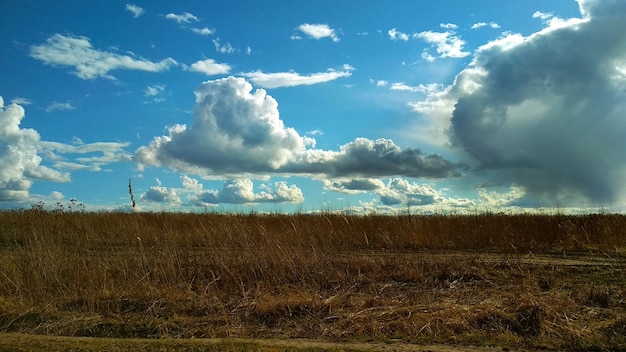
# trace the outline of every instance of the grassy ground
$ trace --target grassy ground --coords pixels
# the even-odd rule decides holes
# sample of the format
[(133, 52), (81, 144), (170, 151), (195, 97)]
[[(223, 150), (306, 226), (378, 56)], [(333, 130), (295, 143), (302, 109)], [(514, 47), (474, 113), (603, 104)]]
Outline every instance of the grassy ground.
[[(134, 337), (183, 344), (191, 338), (215, 338), (306, 339), (336, 343), (374, 343), (397, 346), (441, 344), (451, 346), (498, 346), (511, 349), (626, 349), (626, 217), (621, 215), (550, 216), (502, 215), (403, 217), (323, 215), (264, 215), (72, 213), (28, 211), (0, 213), (0, 332), (79, 337), (124, 338), (118, 343), (130, 343)], [(257, 342), (238, 342), (248, 346), (234, 345), (233, 350), (258, 350)], [(8, 345), (9, 335), (0, 335), (0, 347)]]

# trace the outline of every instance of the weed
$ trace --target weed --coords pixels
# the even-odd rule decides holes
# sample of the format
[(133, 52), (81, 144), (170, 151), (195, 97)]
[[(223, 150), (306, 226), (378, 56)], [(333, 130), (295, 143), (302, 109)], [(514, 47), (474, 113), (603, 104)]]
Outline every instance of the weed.
[(36, 207), (32, 210), (0, 212), (0, 331), (96, 337), (297, 337), (384, 342), (399, 339), (410, 342), (448, 342), (534, 348), (568, 349), (581, 347), (624, 348), (625, 274), (626, 219), (625, 215), (545, 216), (486, 214), (473, 216), (348, 216), (337, 214), (297, 215), (142, 213), (92, 213), (81, 211), (48, 211)]

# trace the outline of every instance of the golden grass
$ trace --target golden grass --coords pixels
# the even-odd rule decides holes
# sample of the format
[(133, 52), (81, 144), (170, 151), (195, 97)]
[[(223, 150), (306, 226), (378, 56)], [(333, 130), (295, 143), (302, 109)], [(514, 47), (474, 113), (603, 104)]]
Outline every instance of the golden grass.
[(626, 348), (626, 225), (626, 216), (612, 214), (575, 216), (498, 215), (409, 217), (322, 215), (189, 214), (175, 213), (85, 213), (30, 211), (0, 212), (0, 332), (22, 332), (54, 335), (108, 337), (290, 337), (361, 341), (404, 341), (414, 343), (453, 343), (531, 348)]

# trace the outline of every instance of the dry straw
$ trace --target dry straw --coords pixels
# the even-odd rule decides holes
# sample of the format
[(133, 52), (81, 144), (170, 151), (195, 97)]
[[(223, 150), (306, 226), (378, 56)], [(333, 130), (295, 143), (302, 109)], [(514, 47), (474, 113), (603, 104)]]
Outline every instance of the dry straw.
[(618, 215), (553, 216), (505, 215), (398, 217), (374, 216), (315, 215), (193, 214), (167, 213), (106, 213), (25, 211), (0, 213), (0, 330), (62, 335), (124, 337), (303, 337), (342, 340), (400, 340), (417, 343), (437, 342), (503, 346), (513, 348), (582, 349), (586, 348), (617, 349), (625, 347), (626, 286), (625, 235), (626, 216)]

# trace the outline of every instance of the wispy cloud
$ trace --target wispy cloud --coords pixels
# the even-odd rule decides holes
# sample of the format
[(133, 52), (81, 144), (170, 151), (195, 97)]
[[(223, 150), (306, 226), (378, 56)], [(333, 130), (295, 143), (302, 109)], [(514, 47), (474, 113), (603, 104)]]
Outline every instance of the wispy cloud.
[(12, 103), (24, 106), (24, 105), (28, 105), (32, 104), (32, 101), (30, 99), (19, 97), (17, 97), (13, 99), (12, 98), (11, 103)]
[(144, 95), (149, 98), (151, 98), (153, 102), (157, 103), (165, 101), (166, 99), (162, 96), (165, 91), (166, 85), (164, 84), (157, 84), (153, 85), (148, 85), (144, 91)]
[(197, 22), (198, 18), (192, 14), (188, 12), (184, 12), (186, 13), (179, 14), (169, 13), (165, 15), (166, 20), (167, 19), (172, 20), (180, 24), (185, 23)]
[(393, 28), (388, 31), (388, 34), (391, 40), (397, 40), (408, 41), (410, 37), (409, 34), (404, 33), (399, 31), (395, 28)]
[(272, 88), (287, 87), (303, 85), (310, 85), (328, 82), (339, 78), (352, 76), (351, 75), (354, 68), (349, 65), (344, 65), (341, 70), (330, 69), (326, 72), (322, 72), (305, 75), (300, 74), (296, 72), (288, 72), (266, 73), (259, 71), (244, 73), (242, 75), (250, 79), (256, 85), (266, 88)]
[(62, 111), (73, 110), (77, 108), (70, 104), (72, 103), (67, 102), (63, 103), (55, 101), (47, 106), (44, 110), (48, 113), (54, 111)]
[(443, 89), (443, 85), (438, 83), (426, 84), (420, 84), (416, 86), (409, 86), (404, 83), (400, 82), (396, 82), (391, 85), (390, 88), (392, 90), (404, 91), (415, 92), (423, 93), (428, 95)]
[[(131, 162), (132, 156), (124, 150), (131, 143), (109, 142), (99, 142), (83, 144), (82, 142), (74, 144), (70, 144), (48, 141), (40, 141), (37, 145), (39, 149), (47, 160), (54, 161), (54, 167), (61, 170), (87, 170), (97, 172), (106, 170), (102, 168), (109, 164), (121, 162)], [(80, 140), (75, 138), (75, 142)]]
[(191, 31), (195, 33), (203, 36), (207, 36), (212, 34), (215, 33), (215, 30), (211, 29), (207, 28), (209, 27), (206, 27), (202, 28), (191, 28)]
[(389, 83), (388, 81), (384, 80), (378, 80), (374, 81), (373, 79), (370, 79), (370, 82), (375, 84), (378, 87), (384, 87), (388, 85)]
[(494, 22), (488, 22), (490, 23), (484, 22), (480, 22), (476, 23), (471, 26), (471, 29), (479, 29), (485, 27), (489, 27), (493, 29), (497, 29), (501, 27), (500, 26), (498, 23)]
[(236, 52), (236, 49), (232, 46), (230, 42), (226, 42), (225, 44), (221, 44), (219, 38), (213, 40), (213, 43), (215, 47), (216, 51), (226, 54), (232, 54)]
[(449, 29), (453, 30), (458, 29), (458, 25), (457, 25), (453, 23), (441, 23), (440, 26), (440, 28), (447, 29)]
[(126, 4), (125, 10), (130, 11), (133, 15), (134, 18), (138, 18), (139, 17), (145, 12), (144, 9), (136, 5), (132, 4)]
[(158, 85), (151, 85), (146, 88), (144, 92), (146, 97), (153, 97), (158, 95), (162, 93), (165, 89), (165, 85), (160, 85), (156, 84)]
[[(336, 33), (335, 29), (331, 28), (328, 24), (312, 24), (306, 23), (298, 26), (296, 29), (308, 36), (318, 40), (324, 38), (330, 38), (333, 42), (337, 42), (340, 40)], [(298, 36), (296, 37), (292, 37), (292, 39), (302, 39)]]
[[(462, 58), (471, 54), (462, 50), (465, 44), (465, 43), (456, 32), (458, 25), (451, 23), (441, 23), (440, 27), (446, 30), (442, 32), (432, 31), (426, 31), (410, 34), (402, 32), (395, 28), (388, 30), (387, 34), (392, 41), (407, 41), (412, 38), (421, 39), (433, 45), (440, 58)], [(427, 49), (425, 49), (422, 54), (422, 59), (428, 62), (435, 61), (436, 57), (429, 53)]]
[(30, 56), (46, 64), (54, 66), (68, 66), (76, 68), (72, 73), (82, 79), (94, 79), (99, 77), (110, 79), (116, 79), (108, 72), (119, 69), (136, 70), (155, 72), (166, 70), (177, 63), (174, 59), (169, 58), (156, 62), (121, 54), (94, 49), (91, 44), (89, 38), (82, 36), (79, 37), (56, 34), (46, 40), (44, 44), (31, 46)]
[(434, 62), (436, 59), (433, 55), (428, 52), (428, 50), (424, 49), (421, 55), (421, 56), (424, 61), (429, 62)]

